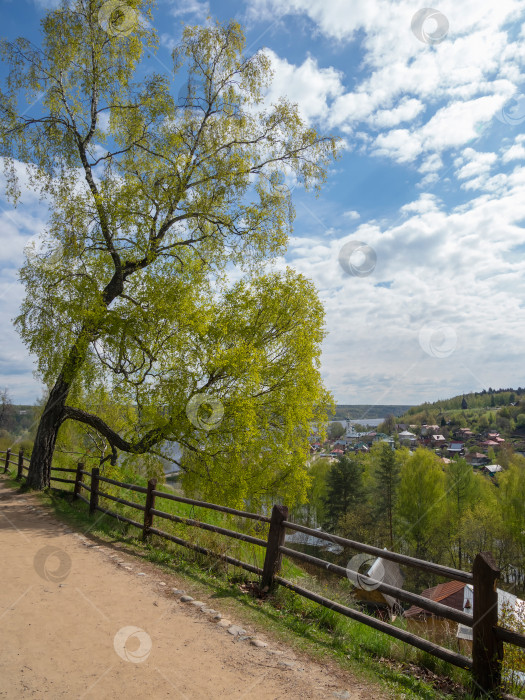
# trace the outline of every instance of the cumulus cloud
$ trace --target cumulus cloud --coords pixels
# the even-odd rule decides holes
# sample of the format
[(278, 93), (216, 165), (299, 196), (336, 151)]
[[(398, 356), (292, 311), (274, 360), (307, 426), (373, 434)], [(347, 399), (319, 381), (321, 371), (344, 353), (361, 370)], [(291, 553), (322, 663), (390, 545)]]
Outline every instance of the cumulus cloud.
[(201, 21), (205, 20), (210, 14), (210, 6), (208, 0), (185, 0), (182, 2), (179, 0), (171, 1), (170, 13), (175, 17), (186, 17), (191, 16), (194, 20)]
[(519, 105), (506, 108), (510, 100), (516, 99), (525, 60), (525, 47), (520, 37), (511, 35), (510, 26), (525, 10), (525, 0), (506, 0), (500, 3), (480, 3), (468, 0), (459, 6), (450, 0), (440, 3), (440, 10), (449, 20), (449, 32), (442, 42), (432, 46), (417, 38), (410, 28), (415, 6), (406, 0), (394, 3), (387, 0), (356, 0), (349, 12), (346, 0), (250, 0), (249, 13), (252, 18), (298, 16), (307, 16), (317, 32), (346, 46), (359, 37), (362, 54), (362, 75), (351, 90), (343, 89), (344, 76), (332, 66), (319, 66), (316, 60), (309, 58), (297, 67), (273, 53), (276, 76), (274, 94), (281, 92), (297, 102), (306, 117), (349, 135), (363, 130), (376, 135), (368, 138), (372, 153), (402, 163), (419, 162), (427, 183), (432, 181), (437, 161), (426, 157), (469, 146), (496, 117), (511, 124)]
[(317, 60), (310, 56), (297, 66), (280, 57), (272, 50), (266, 48), (266, 52), (272, 63), (274, 78), (267, 94), (267, 102), (276, 102), (281, 96), (285, 96), (291, 101), (297, 104), (302, 115), (308, 122), (317, 121), (326, 122), (329, 112), (329, 100), (341, 94), (343, 90), (340, 71), (332, 67), (324, 68), (319, 66)]
[[(521, 374), (520, 348), (525, 320), (525, 259), (515, 251), (525, 248), (525, 231), (521, 225), (525, 215), (525, 201), (522, 194), (525, 177), (525, 167), (518, 167), (509, 174), (497, 173), (501, 181), (497, 196), (485, 191), (466, 203), (450, 208), (437, 196), (425, 193), (401, 207), (399, 221), (382, 224), (363, 222), (350, 234), (337, 239), (305, 238), (292, 240), (290, 259), (292, 265), (316, 282), (327, 311), (327, 327), (331, 332), (324, 345), (323, 366), (327, 383), (336, 389), (339, 402), (386, 402), (427, 400), (435, 395), (437, 382), (444, 396), (463, 391), (466, 385), (476, 389), (516, 383)], [(345, 243), (356, 239), (373, 248), (378, 257), (374, 271), (363, 277), (348, 275), (338, 262), (339, 252)], [(444, 329), (455, 337), (453, 352), (444, 359), (432, 354), (419, 342), (422, 330)], [(476, 153), (471, 148), (459, 165), (466, 177), (485, 174), (496, 162), (495, 153)]]

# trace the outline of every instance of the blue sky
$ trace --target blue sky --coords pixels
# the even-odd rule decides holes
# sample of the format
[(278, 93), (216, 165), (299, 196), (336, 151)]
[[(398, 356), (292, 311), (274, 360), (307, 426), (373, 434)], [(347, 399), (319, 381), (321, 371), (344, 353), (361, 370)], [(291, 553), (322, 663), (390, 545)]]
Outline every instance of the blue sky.
[[(323, 347), (322, 372), (338, 403), (417, 403), (490, 387), (524, 386), (525, 252), (525, 0), (438, 2), (426, 14), (418, 3), (401, 0), (220, 0), (159, 0), (154, 17), (162, 45), (150, 68), (170, 67), (170, 51), (180, 37), (182, 24), (206, 23), (208, 17), (239, 20), (245, 26), (248, 52), (267, 51), (273, 62), (274, 78), (267, 100), (284, 95), (298, 104), (304, 118), (320, 130), (344, 138), (344, 148), (319, 198), (296, 187), (293, 193), (296, 216), (294, 234), (282, 266), (288, 264), (313, 279), (326, 306), (327, 338)], [(17, 210), (0, 197), (0, 386), (7, 386), (15, 402), (33, 402), (43, 391), (32, 374), (33, 362), (11, 325), (24, 291), (15, 278), (27, 241), (45, 229), (46, 209), (27, 188)], [(2, 36), (12, 39), (21, 34), (37, 42), (39, 22), (52, 0), (0, 0)]]

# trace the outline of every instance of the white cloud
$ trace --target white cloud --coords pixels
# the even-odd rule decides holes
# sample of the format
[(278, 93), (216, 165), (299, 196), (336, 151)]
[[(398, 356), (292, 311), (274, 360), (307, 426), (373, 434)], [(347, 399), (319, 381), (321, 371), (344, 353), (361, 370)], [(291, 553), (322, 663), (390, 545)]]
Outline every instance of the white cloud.
[(467, 179), (482, 175), (488, 174), (492, 166), (497, 160), (497, 153), (480, 153), (471, 148), (467, 148), (463, 152), (460, 158), (455, 161), (456, 166), (462, 165), (455, 175), (459, 179)]
[(306, 15), (322, 35), (345, 44), (360, 37), (362, 54), (362, 75), (351, 91), (342, 89), (344, 77), (333, 68), (320, 68), (312, 58), (297, 67), (282, 59), (274, 58), (278, 67), (276, 92), (282, 92), (298, 102), (303, 112), (312, 120), (326, 121), (327, 127), (340, 129), (343, 134), (354, 134), (364, 128), (378, 132), (371, 146), (373, 153), (403, 163), (411, 163), (423, 156), (426, 160), (420, 170), (428, 184), (434, 179), (439, 160), (426, 157), (471, 145), (480, 136), (482, 124), (485, 131), (519, 89), (525, 62), (525, 46), (520, 38), (512, 38), (508, 25), (525, 12), (525, 0), (503, 0), (497, 3), (483, 3), (467, 0), (459, 5), (451, 0), (442, 0), (439, 9), (449, 20), (449, 31), (444, 41), (431, 47), (415, 37), (410, 28), (415, 6), (406, 0), (394, 3), (387, 0), (356, 0), (349, 9), (347, 0), (250, 0), (250, 17), (281, 18), (287, 15)]
[(401, 101), (397, 106), (390, 110), (377, 110), (372, 116), (369, 121), (370, 125), (377, 128), (390, 128), (406, 121), (411, 121), (425, 109), (424, 105), (419, 99), (408, 98)]
[(428, 193), (420, 195), (419, 199), (408, 203), (404, 205), (400, 208), (400, 212), (404, 214), (410, 214), (414, 213), (425, 214), (434, 211), (439, 211), (441, 203), (436, 196)]
[(272, 84), (267, 94), (267, 102), (275, 102), (281, 96), (285, 95), (290, 101), (297, 103), (302, 116), (309, 121), (326, 121), (329, 113), (329, 99), (340, 95), (343, 91), (340, 72), (333, 68), (322, 68), (318, 66), (317, 60), (308, 56), (301, 65), (296, 66), (281, 58), (271, 50), (267, 49), (266, 52), (271, 60), (274, 73)]
[(198, 21), (204, 21), (210, 14), (210, 6), (208, 0), (174, 0), (170, 9), (170, 14), (176, 17), (189, 16), (193, 16), (194, 19)]
[[(43, 234), (45, 230), (47, 217), (47, 206), (39, 200), (34, 188), (30, 186), (25, 168), (19, 163), (14, 164), (20, 179), (21, 203), (16, 209), (2, 197), (0, 201), (0, 229), (1, 233), (0, 260), (0, 326), (3, 330), (0, 339), (0, 387), (8, 387), (11, 396), (15, 402), (26, 402), (31, 403), (42, 394), (40, 383), (32, 377), (33, 359), (28, 353), (12, 324), (12, 320), (19, 314), (19, 309), (23, 296), (23, 288), (18, 279), (18, 269), (24, 260), (24, 247), (30, 239)], [(5, 180), (2, 174), (0, 178), (0, 191), (5, 191)]]
[(515, 143), (507, 150), (503, 153), (502, 160), (505, 163), (515, 160), (525, 160), (525, 148), (522, 143)]
[[(351, 234), (337, 240), (328, 240), (323, 236), (293, 240), (291, 248), (291, 264), (317, 283), (327, 312), (327, 327), (330, 333), (324, 345), (323, 366), (327, 383), (334, 388), (339, 402), (357, 403), (363, 401), (388, 402), (435, 399), (437, 384), (445, 396), (464, 391), (466, 385), (475, 389), (498, 385), (515, 385), (522, 373), (520, 356), (525, 320), (525, 256), (515, 251), (525, 248), (525, 201), (522, 194), (525, 183), (525, 167), (519, 167), (509, 174), (498, 173), (485, 179), (484, 193), (449, 211), (439, 198), (427, 193), (401, 207), (399, 222), (379, 225), (364, 222)], [(366, 277), (349, 276), (339, 265), (338, 256), (343, 245), (352, 240), (361, 241), (373, 248), (377, 256), (376, 269)], [(452, 329), (457, 336), (457, 347), (450, 357), (439, 359), (426, 353), (419, 343), (420, 329), (437, 325)], [(457, 165), (473, 176), (483, 177), (498, 164), (494, 153), (478, 153), (471, 148)], [(494, 178), (498, 180), (497, 193), (490, 193)]]
[(501, 98), (494, 96), (487, 96), (463, 102), (456, 102), (439, 109), (435, 114), (419, 131), (422, 144), (425, 150), (439, 152), (447, 148), (462, 146), (477, 137), (476, 125), (481, 121), (488, 121), (496, 113), (502, 102)]
[(443, 163), (441, 157), (434, 153), (428, 156), (422, 163), (419, 168), (419, 172), (424, 173), (433, 173), (437, 171), (442, 167)]
[(417, 135), (407, 129), (396, 129), (385, 134), (381, 134), (376, 138), (374, 151), (378, 155), (390, 157), (400, 163), (409, 163), (416, 159), (422, 152), (422, 146), (420, 140)]

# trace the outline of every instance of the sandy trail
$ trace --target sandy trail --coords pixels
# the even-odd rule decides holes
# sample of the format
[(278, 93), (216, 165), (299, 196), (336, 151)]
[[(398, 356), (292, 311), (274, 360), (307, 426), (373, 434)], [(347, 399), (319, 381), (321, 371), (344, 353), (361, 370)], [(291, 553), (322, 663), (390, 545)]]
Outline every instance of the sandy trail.
[[(110, 545), (96, 546), (95, 540), (68, 529), (45, 509), (34, 495), (18, 493), (0, 481), (0, 698), (76, 698), (86, 700), (105, 698), (173, 698), (185, 700), (206, 700), (220, 698), (274, 700), (285, 699), (335, 698), (357, 700), (381, 697), (381, 693), (330, 665), (325, 667), (299, 655), (250, 626), (242, 625), (247, 634), (235, 637), (191, 603), (183, 603), (171, 590), (184, 585), (177, 578)], [(209, 607), (222, 612), (220, 598), (201, 598)], [(252, 645), (251, 635), (269, 644), (261, 649)]]

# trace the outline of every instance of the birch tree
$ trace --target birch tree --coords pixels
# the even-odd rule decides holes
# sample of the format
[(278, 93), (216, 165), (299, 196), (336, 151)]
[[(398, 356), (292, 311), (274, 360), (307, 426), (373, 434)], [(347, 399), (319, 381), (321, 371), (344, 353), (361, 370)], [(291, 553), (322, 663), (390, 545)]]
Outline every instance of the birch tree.
[[(65, 420), (77, 420), (102, 435), (114, 459), (119, 450), (134, 454), (158, 453), (167, 440), (182, 445), (188, 484), (229, 503), (284, 492), (291, 502), (305, 496), (309, 423), (323, 421), (330, 398), (321, 381), (319, 367), (320, 345), (324, 335), (323, 309), (312, 283), (296, 272), (268, 268), (285, 250), (294, 215), (286, 177), (314, 190), (319, 189), (338, 144), (302, 122), (297, 106), (284, 99), (268, 107), (263, 98), (273, 73), (265, 52), (246, 56), (243, 31), (237, 22), (185, 29), (168, 75), (143, 70), (144, 53), (155, 51), (157, 43), (149, 0), (130, 0), (127, 6), (99, 0), (75, 0), (44, 16), (40, 47), (23, 38), (1, 45), (11, 71), (0, 96), (2, 122), (0, 144), (7, 180), (7, 194), (17, 202), (20, 169), (50, 205), (45, 242), (29, 255), (20, 273), (27, 292), (16, 325), (28, 349), (37, 356), (39, 374), (50, 392), (39, 424), (29, 469), (28, 485), (39, 489), (47, 487), (58, 430)], [(114, 425), (98, 415), (89, 396), (95, 391), (105, 391), (127, 420)]]

